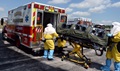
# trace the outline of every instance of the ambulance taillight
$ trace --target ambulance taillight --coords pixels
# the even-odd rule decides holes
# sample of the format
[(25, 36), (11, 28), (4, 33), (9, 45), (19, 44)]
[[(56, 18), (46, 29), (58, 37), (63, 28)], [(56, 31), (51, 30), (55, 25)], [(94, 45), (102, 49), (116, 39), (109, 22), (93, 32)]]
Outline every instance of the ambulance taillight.
[(28, 4), (28, 8), (31, 8), (31, 4)]

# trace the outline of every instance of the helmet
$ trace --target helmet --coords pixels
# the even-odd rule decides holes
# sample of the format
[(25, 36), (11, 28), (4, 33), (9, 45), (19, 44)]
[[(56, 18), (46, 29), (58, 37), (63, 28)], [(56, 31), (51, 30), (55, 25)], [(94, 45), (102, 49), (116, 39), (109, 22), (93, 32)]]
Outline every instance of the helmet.
[(52, 27), (52, 25), (53, 24), (49, 23), (48, 22), (47, 27)]
[(113, 22), (112, 25), (115, 26), (120, 26), (120, 23), (118, 22)]

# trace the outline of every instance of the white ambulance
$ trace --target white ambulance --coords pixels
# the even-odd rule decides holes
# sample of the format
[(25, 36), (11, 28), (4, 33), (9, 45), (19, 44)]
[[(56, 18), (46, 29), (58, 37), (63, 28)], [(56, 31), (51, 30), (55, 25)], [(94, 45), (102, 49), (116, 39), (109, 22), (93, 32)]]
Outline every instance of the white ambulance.
[(7, 38), (14, 40), (17, 47), (21, 46), (19, 45), (21, 44), (29, 48), (33, 48), (32, 49), (40, 47), (41, 41), (43, 36), (42, 36), (44, 29), (48, 23), (54, 24), (52, 25), (56, 28), (59, 23), (66, 23), (67, 21), (67, 16), (65, 12), (65, 9), (63, 8), (58, 7), (44, 4), (35, 2), (33, 2), (28, 4), (27, 4), (16, 8), (9, 11), (8, 12), (8, 18), (7, 23), (3, 29), (2, 34), (2, 36), (4, 39)]

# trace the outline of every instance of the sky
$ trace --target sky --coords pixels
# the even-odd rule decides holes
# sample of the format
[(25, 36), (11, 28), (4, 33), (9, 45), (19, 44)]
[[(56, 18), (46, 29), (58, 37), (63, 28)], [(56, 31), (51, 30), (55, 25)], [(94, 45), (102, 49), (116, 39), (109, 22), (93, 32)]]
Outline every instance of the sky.
[(83, 17), (85, 18), (89, 18), (91, 19), (93, 23), (100, 24), (107, 24), (107, 25), (112, 23), (113, 22), (120, 22), (120, 0), (0, 0), (0, 18), (3, 17), (7, 17), (8, 13), (8, 11), (15, 8), (28, 3), (33, 2), (37, 2), (50, 5), (59, 7), (64, 8), (65, 8), (66, 12), (68, 16), (68, 18), (79, 18)]

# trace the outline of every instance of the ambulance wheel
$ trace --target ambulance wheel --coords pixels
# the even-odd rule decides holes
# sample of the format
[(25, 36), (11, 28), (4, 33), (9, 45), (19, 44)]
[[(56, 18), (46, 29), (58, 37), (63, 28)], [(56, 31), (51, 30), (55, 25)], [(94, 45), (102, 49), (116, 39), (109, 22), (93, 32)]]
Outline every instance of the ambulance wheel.
[(92, 61), (91, 63), (91, 59), (88, 59), (87, 64), (90, 65), (91, 65)]
[(2, 38), (3, 40), (7, 40), (7, 36), (6, 33), (2, 32)]
[(20, 47), (20, 40), (18, 39), (14, 42), (16, 42), (16, 47)]

